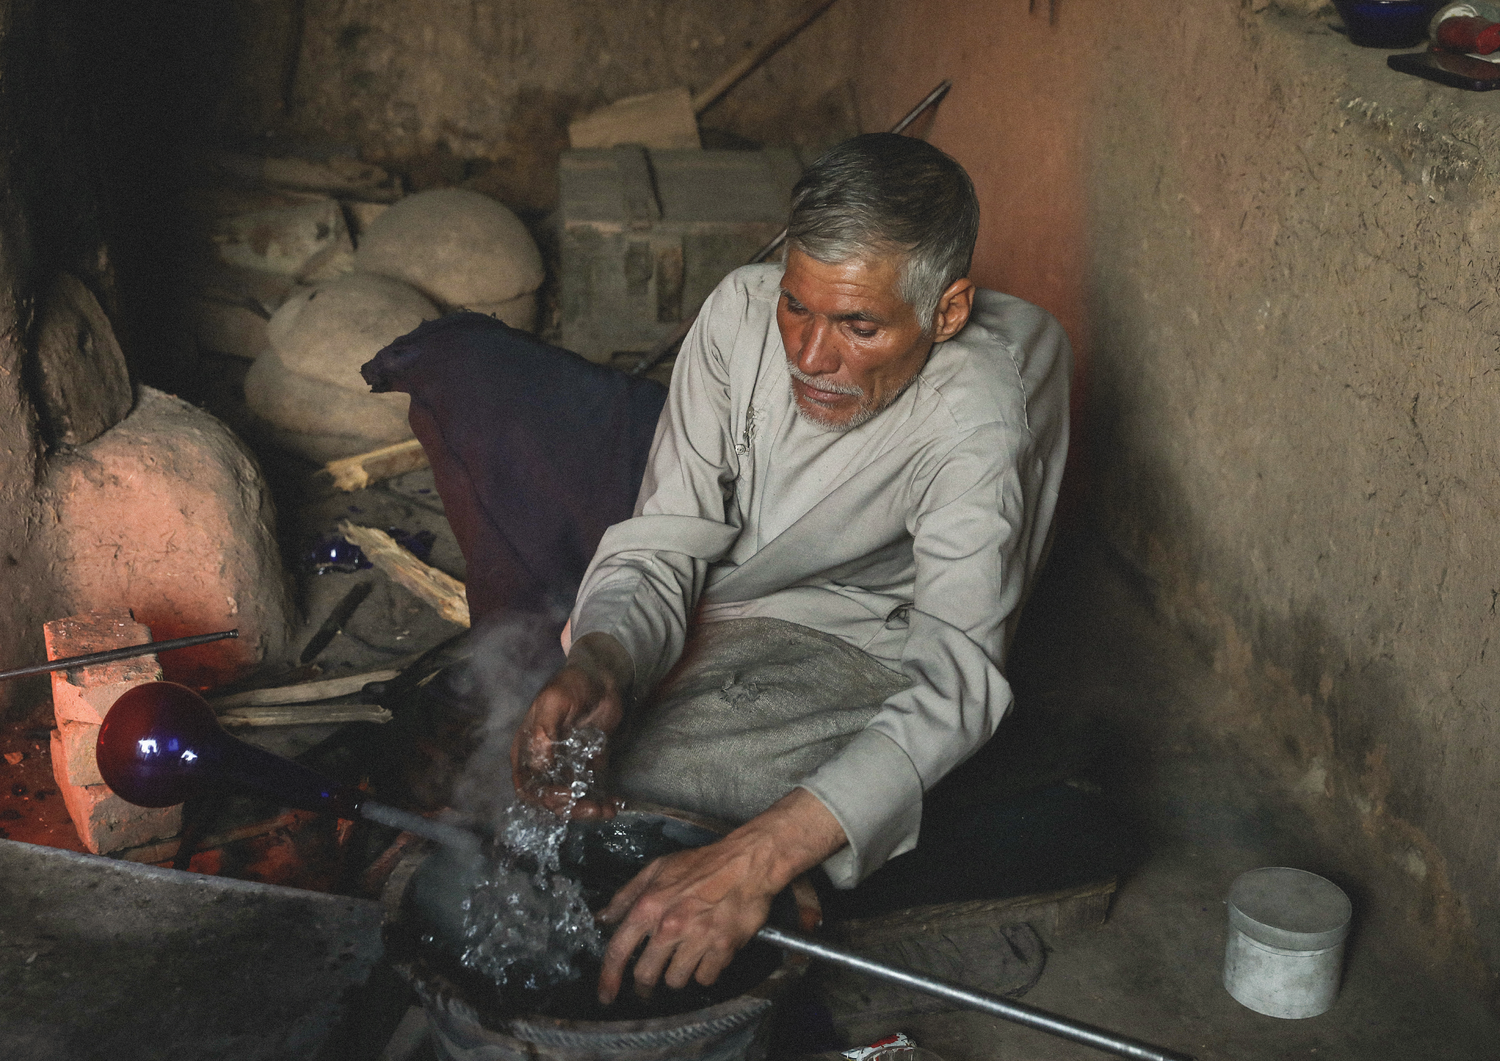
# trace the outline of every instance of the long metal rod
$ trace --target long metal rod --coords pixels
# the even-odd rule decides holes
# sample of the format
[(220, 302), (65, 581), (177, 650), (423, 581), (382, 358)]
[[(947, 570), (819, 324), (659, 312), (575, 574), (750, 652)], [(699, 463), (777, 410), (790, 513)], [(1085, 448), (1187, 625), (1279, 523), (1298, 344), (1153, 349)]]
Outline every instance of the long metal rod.
[(238, 637), (238, 629), (196, 635), (64, 658), (0, 673), (0, 681), (58, 670), (89, 666), (204, 644)]
[(1053, 1035), (1136, 1061), (1195, 1061), (1191, 1056), (1122, 1036), (1088, 1024), (1057, 1016), (1036, 1008), (1007, 1000), (997, 995), (967, 988), (955, 984), (870, 960), (856, 954), (768, 926), (756, 933), (756, 938), (779, 947), (838, 965), (866, 975), (938, 997), (961, 1006), (983, 1012)]
[(360, 804), (358, 810), (361, 816), (371, 821), (418, 835), (439, 844), (476, 857), (481, 849), (480, 839), (475, 833), (464, 827), (428, 818), (367, 799)]
[[(655, 345), (628, 373), (632, 376), (639, 376), (649, 371), (668, 355), (673, 348), (683, 340), (699, 315), (695, 313), (678, 325), (668, 337)], [(902, 134), (923, 112), (937, 104), (953, 86), (951, 80), (945, 79), (890, 129), (890, 133)], [(778, 250), (787, 238), (788, 231), (785, 227), (781, 232), (753, 255), (747, 264), (755, 264), (763, 261)]]

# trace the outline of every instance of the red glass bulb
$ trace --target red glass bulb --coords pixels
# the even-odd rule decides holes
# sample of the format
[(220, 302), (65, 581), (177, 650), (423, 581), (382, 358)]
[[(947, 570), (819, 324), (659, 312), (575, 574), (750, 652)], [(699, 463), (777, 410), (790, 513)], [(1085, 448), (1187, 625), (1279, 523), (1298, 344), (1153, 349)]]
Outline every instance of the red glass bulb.
[(194, 690), (171, 682), (153, 682), (136, 686), (120, 696), (106, 715), (95, 747), (100, 772), (107, 786), (128, 802), (147, 807), (172, 806), (212, 788), (245, 789), (279, 801), (282, 805), (353, 818), (363, 795), (356, 789), (335, 784), (305, 766), (239, 740), (222, 728), (209, 705)]

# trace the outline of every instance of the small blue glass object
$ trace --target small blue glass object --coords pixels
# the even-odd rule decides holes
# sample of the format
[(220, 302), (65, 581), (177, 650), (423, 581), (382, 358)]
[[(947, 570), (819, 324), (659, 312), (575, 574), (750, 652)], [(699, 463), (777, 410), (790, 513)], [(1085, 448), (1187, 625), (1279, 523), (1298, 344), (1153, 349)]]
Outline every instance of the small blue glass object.
[(305, 556), (306, 567), (319, 575), (331, 572), (348, 573), (369, 569), (373, 566), (358, 547), (340, 535), (334, 534), (319, 540)]
[(1444, 0), (1332, 0), (1343, 21), (1351, 42), (1365, 47), (1400, 48), (1415, 46), (1426, 38), (1430, 19)]

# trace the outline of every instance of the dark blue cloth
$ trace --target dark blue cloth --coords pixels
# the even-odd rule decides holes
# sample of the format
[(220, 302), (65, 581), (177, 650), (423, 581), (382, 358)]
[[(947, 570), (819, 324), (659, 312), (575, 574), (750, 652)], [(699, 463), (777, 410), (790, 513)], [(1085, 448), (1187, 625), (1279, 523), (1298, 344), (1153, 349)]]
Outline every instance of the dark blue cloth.
[(462, 311), (424, 324), (380, 351), (361, 371), (374, 391), (400, 391), (411, 396), (409, 420), (430, 461), (447, 514), (465, 558), (468, 602), (475, 621), (502, 607), (532, 609), (569, 604), (606, 527), (630, 517), (667, 390), (660, 384), (597, 365), (483, 314)]

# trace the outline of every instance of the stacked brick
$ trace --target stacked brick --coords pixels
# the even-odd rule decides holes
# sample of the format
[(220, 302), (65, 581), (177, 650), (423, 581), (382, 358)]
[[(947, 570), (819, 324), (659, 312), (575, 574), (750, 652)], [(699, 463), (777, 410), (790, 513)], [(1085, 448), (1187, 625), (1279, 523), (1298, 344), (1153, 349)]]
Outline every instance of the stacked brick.
[[(112, 854), (181, 832), (181, 807), (152, 809), (133, 806), (114, 794), (104, 783), (96, 763), (95, 748), (99, 730), (110, 707), (121, 694), (137, 685), (161, 679), (162, 673), (155, 654), (99, 665), (52, 672), (52, 691), (57, 727), (51, 734), (52, 770), (79, 836), (92, 853)], [(93, 612), (47, 622), (43, 630), (50, 660), (149, 643), (151, 630), (136, 621), (128, 608)]]

